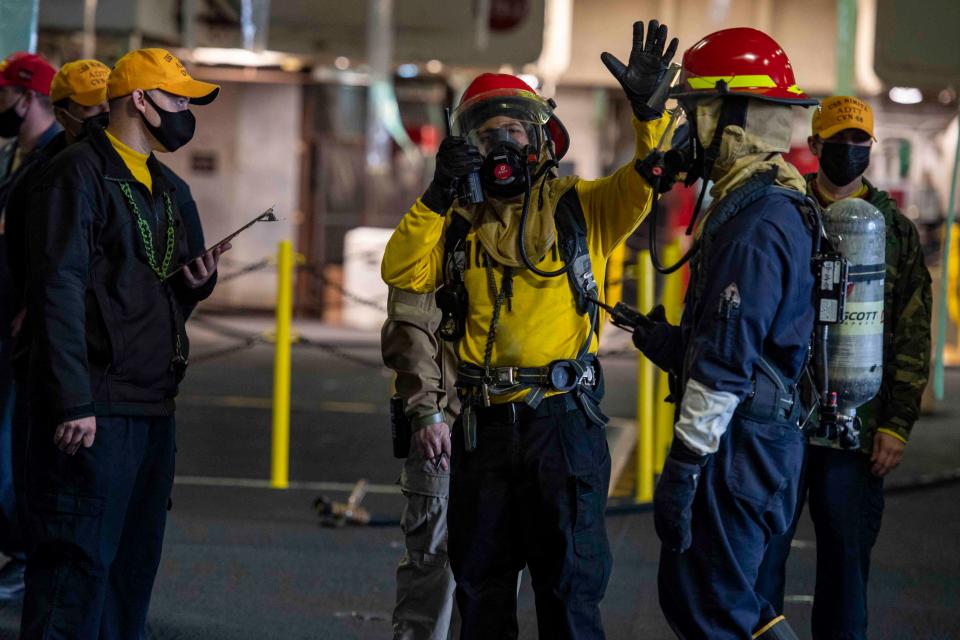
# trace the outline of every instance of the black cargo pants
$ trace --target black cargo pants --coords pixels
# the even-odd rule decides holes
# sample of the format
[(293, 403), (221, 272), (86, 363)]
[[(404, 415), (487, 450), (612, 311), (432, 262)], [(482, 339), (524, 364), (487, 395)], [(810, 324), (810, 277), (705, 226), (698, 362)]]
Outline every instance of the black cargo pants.
[(610, 459), (604, 429), (590, 422), (572, 397), (567, 394), (545, 399), (535, 411), (524, 404), (501, 405), (478, 410), (478, 443), (475, 451), (466, 453), (460, 420), (455, 424), (448, 519), (450, 561), (457, 585), (456, 598), (462, 621), (461, 640), (516, 639), (518, 632), (516, 609), (517, 573), (528, 565), (535, 594), (539, 637), (554, 640), (605, 638), (599, 610), (612, 567), (604, 517), (610, 474)]
[(48, 421), (39, 422), (30, 432), (27, 487), (30, 543), (21, 629), (21, 640), (84, 639), (136, 640), (143, 638), (150, 596), (160, 560), (165, 524), (174, 473), (174, 417), (98, 417), (95, 441), (91, 449), (81, 447), (72, 457), (58, 450), (53, 443), (54, 426)]

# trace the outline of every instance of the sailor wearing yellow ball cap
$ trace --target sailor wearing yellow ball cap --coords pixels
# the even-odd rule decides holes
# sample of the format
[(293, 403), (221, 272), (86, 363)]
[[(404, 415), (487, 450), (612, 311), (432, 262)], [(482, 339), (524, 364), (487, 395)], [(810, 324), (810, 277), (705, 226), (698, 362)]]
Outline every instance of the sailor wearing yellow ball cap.
[(209, 104), (220, 87), (192, 79), (178, 59), (164, 49), (141, 49), (121, 57), (107, 78), (106, 88), (110, 111), (107, 129), (90, 122), (85, 137), (55, 158), (32, 194), (28, 242), (29, 285), (27, 320), (32, 338), (29, 377), (32, 389), (27, 489), (32, 529), (21, 638), (127, 639), (144, 637), (147, 611), (160, 556), (174, 469), (174, 402), (190, 351), (184, 323), (193, 307), (212, 293), (220, 248), (205, 253), (199, 218), (187, 184), (156, 158), (153, 152), (172, 152), (190, 141), (196, 127), (190, 104)]
[(109, 121), (109, 107), (107, 99), (107, 80), (111, 69), (97, 60), (82, 59), (69, 62), (63, 65), (54, 77), (51, 89), (51, 98), (57, 119), (66, 132), (68, 144), (74, 142), (83, 136), (85, 125), (93, 121), (105, 128)]

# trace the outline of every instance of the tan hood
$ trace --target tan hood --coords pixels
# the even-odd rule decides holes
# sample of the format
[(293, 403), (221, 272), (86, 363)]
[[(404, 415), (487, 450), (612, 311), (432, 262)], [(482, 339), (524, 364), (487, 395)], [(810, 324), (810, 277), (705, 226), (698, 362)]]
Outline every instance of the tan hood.
[[(525, 267), (519, 253), (519, 235), (524, 195), (505, 200), (489, 198), (477, 206), (457, 210), (460, 215), (471, 221), (486, 252), (494, 261), (502, 265), (517, 268)], [(525, 240), (525, 250), (532, 263), (539, 263), (555, 243), (556, 236), (554, 214), (558, 201), (579, 180), (575, 175), (555, 179), (551, 170), (532, 186)], [(541, 164), (547, 158), (545, 150), (541, 154)]]
[[(785, 160), (781, 154), (789, 151), (792, 129), (792, 118), (791, 107), (757, 100), (749, 100), (745, 126), (728, 125), (725, 129), (721, 144), (719, 156), (713, 168), (711, 178), (715, 181), (710, 193), (715, 203), (756, 174), (775, 168), (779, 169), (776, 185), (806, 193), (806, 186), (802, 176), (796, 168)], [(715, 98), (699, 102), (696, 112), (696, 124), (701, 143), (708, 147), (720, 118), (721, 98)], [(709, 215), (709, 209), (698, 225), (698, 232)]]

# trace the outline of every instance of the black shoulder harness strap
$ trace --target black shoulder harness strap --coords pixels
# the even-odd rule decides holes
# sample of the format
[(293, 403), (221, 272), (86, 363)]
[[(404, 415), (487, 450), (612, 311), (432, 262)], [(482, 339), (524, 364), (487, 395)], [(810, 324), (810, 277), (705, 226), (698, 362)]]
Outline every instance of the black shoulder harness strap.
[(437, 291), (435, 296), (437, 305), (441, 312), (442, 318), (438, 332), (443, 340), (453, 342), (459, 341), (465, 333), (467, 306), (467, 294), (464, 284), (464, 274), (469, 256), (466, 255), (466, 237), (472, 224), (464, 217), (454, 213), (450, 224), (445, 232), (444, 251), (442, 267), (443, 271), (443, 284)]
[(555, 213), (555, 223), (557, 230), (557, 242), (559, 254), (564, 264), (568, 266), (567, 274), (575, 300), (577, 311), (581, 315), (595, 311), (596, 305), (591, 301), (598, 298), (598, 290), (587, 245), (587, 228), (581, 202), (575, 188), (571, 187), (559, 200)]

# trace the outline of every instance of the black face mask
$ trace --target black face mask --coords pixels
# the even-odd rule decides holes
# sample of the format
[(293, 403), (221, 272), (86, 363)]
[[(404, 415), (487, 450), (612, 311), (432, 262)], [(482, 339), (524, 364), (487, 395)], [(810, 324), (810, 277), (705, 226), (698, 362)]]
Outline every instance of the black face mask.
[(842, 187), (848, 185), (863, 174), (869, 166), (871, 147), (845, 144), (824, 142), (819, 160), (821, 168), (826, 176), (835, 186)]
[(0, 113), (0, 138), (12, 138), (17, 136), (25, 118), (16, 112), (16, 108), (19, 103), (19, 98), (18, 101), (12, 105), (6, 110)]
[(531, 150), (529, 146), (524, 148), (514, 142), (505, 140), (499, 140), (492, 145), (484, 158), (480, 173), (484, 191), (497, 198), (511, 198), (524, 194), (529, 187), (528, 180), (529, 172), (528, 167)]
[(152, 125), (141, 112), (141, 116), (146, 126), (150, 132), (164, 148), (167, 152), (173, 152), (189, 142), (194, 136), (196, 125), (195, 116), (188, 110), (174, 112), (166, 111), (160, 108), (148, 94), (144, 91), (144, 97), (153, 107), (159, 115), (161, 121), (159, 126)]

